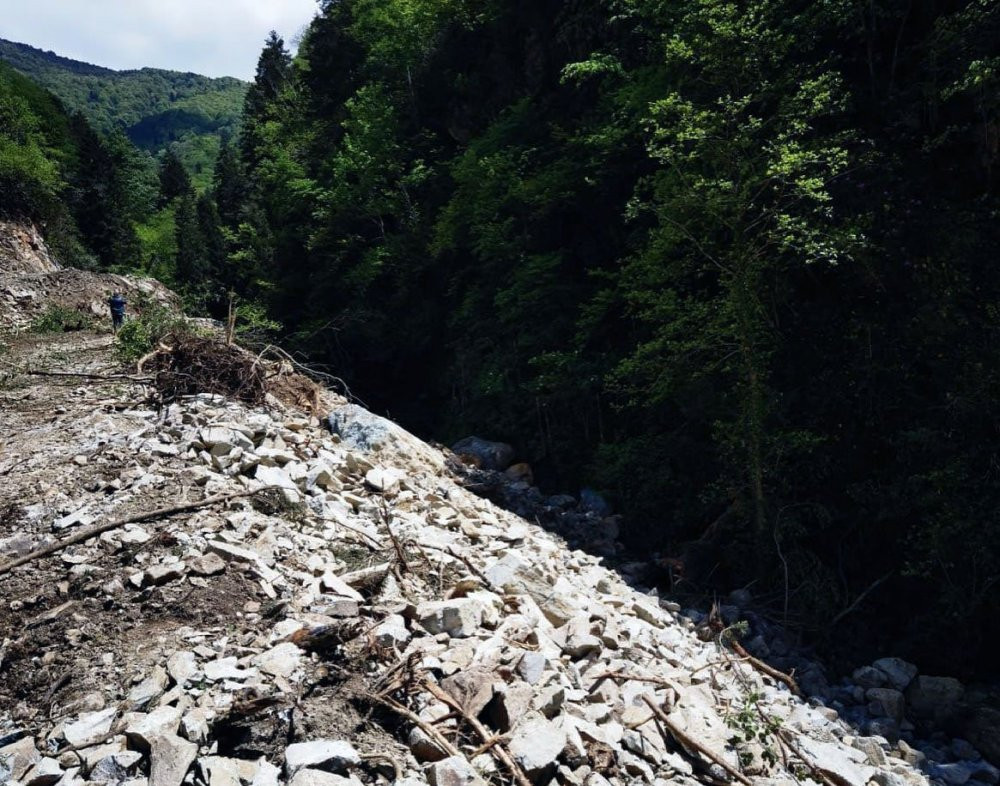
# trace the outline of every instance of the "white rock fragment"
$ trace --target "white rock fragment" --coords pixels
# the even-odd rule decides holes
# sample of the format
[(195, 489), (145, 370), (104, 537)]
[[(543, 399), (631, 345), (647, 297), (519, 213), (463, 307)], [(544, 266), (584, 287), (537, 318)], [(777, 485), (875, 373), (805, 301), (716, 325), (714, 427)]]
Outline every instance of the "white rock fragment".
[(167, 672), (176, 685), (183, 685), (198, 672), (196, 655), (190, 651), (179, 651), (172, 654), (168, 659), (166, 664)]
[(359, 782), (355, 779), (324, 771), (314, 769), (304, 768), (297, 771), (289, 782), (289, 786), (359, 786)]
[(141, 750), (149, 750), (151, 739), (156, 736), (176, 734), (181, 718), (181, 710), (176, 707), (166, 706), (157, 708), (148, 713), (132, 713), (126, 716), (124, 733), (132, 745)]
[[(24, 786), (52, 786), (60, 780), (64, 774), (63, 769), (55, 759), (46, 757), (41, 759), (24, 775), (22, 779)], [(100, 782), (100, 772), (95, 778), (92, 774), (91, 781)]]
[(515, 727), (508, 747), (511, 755), (533, 782), (539, 782), (549, 775), (555, 769), (556, 763), (567, 742), (566, 731), (540, 715), (526, 718)]
[(289, 745), (285, 751), (285, 761), (286, 773), (291, 775), (303, 768), (327, 767), (334, 770), (343, 771), (350, 767), (358, 766), (361, 761), (359, 754), (349, 742), (337, 740), (318, 740)]
[(428, 782), (433, 786), (485, 786), (486, 782), (473, 767), (465, 757), (454, 756), (432, 764), (426, 772)]
[(478, 600), (470, 598), (459, 598), (450, 600), (421, 603), (417, 609), (417, 617), (421, 625), (431, 634), (446, 633), (453, 638), (466, 638), (474, 635), (481, 625), (483, 617), (483, 606)]
[(117, 709), (113, 707), (104, 710), (82, 714), (78, 721), (65, 726), (63, 733), (66, 740), (70, 745), (82, 747), (104, 739), (108, 736), (117, 713)]
[(245, 681), (256, 676), (258, 670), (251, 668), (240, 668), (237, 657), (229, 657), (210, 661), (205, 664), (203, 669), (206, 679), (215, 682), (224, 680)]
[(192, 742), (186, 741), (174, 735), (160, 735), (150, 739), (150, 763), (149, 786), (181, 786), (188, 771), (195, 760), (198, 750), (198, 745)]
[(403, 478), (403, 474), (397, 470), (389, 468), (377, 467), (366, 473), (365, 478), (366, 485), (373, 490), (387, 494), (394, 494), (398, 489)]
[(289, 679), (300, 666), (303, 653), (301, 649), (291, 642), (284, 642), (257, 656), (253, 659), (253, 663), (264, 673)]
[(36, 749), (33, 739), (28, 735), (14, 742), (0, 748), (0, 760), (3, 764), (11, 779), (18, 781), (36, 763), (41, 759), (41, 755)]
[(149, 676), (131, 690), (128, 697), (129, 704), (132, 709), (144, 709), (154, 700), (163, 694), (168, 684), (167, 672), (160, 666), (156, 664)]

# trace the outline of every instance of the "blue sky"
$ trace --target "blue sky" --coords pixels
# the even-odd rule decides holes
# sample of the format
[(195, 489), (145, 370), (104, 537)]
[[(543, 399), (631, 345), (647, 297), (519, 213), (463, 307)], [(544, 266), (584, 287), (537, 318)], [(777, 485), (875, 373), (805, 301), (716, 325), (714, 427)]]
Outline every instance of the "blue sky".
[(269, 31), (274, 28), (289, 42), (293, 42), (317, 10), (316, 0), (0, 0), (0, 38), (26, 43), (68, 57), (115, 69), (139, 68), (145, 66), (195, 72), (209, 76), (233, 76), (252, 79), (260, 50)]

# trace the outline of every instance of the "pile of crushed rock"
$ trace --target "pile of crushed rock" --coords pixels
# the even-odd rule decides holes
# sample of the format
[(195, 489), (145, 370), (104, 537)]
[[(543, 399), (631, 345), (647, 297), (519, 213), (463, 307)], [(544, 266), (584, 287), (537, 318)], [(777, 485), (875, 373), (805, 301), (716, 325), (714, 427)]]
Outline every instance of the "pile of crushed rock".
[[(593, 556), (463, 488), (447, 468), (447, 455), (360, 408), (341, 402), (326, 422), (278, 405), (253, 407), (208, 395), (188, 397), (158, 412), (144, 407), (142, 388), (121, 381), (54, 391), (47, 380), (26, 380), (3, 404), (16, 409), (0, 436), (9, 447), (0, 461), (7, 506), (0, 505), (0, 563), (114, 519), (125, 522), (153, 509), (189, 504), (187, 513), (123, 525), (0, 575), (0, 782), (30, 786), (80, 786), (91, 783), (137, 786), (323, 786), (381, 784), (449, 786), (495, 783), (587, 785), (724, 783), (911, 786), (958, 781), (920, 761), (905, 743), (852, 726), (835, 707), (796, 696), (789, 685), (731, 653), (725, 632), (710, 636), (670, 600), (635, 590)], [(967, 767), (964, 783), (997, 783), (997, 771), (980, 758)]]

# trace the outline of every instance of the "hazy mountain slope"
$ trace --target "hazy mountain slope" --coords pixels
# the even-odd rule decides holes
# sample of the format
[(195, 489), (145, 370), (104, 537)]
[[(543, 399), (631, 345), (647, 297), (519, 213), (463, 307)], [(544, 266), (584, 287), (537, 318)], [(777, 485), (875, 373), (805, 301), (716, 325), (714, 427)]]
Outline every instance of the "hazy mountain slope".
[(0, 40), (0, 58), (54, 93), (71, 109), (83, 112), (97, 128), (106, 133), (121, 128), (135, 144), (154, 153), (173, 143), (198, 184), (207, 182), (221, 136), (236, 131), (246, 88), (246, 83), (234, 78), (213, 79), (199, 75), (148, 68), (128, 71), (116, 71), (73, 60), (23, 44)]

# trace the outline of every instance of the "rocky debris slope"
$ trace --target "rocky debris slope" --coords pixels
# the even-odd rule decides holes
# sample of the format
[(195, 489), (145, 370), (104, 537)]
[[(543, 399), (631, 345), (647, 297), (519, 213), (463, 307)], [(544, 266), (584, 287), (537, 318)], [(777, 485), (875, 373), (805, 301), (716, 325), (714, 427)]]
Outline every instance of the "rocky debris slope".
[(134, 306), (140, 302), (158, 302), (178, 309), (180, 301), (172, 292), (153, 279), (93, 272), (59, 267), (50, 256), (43, 239), (31, 224), (0, 222), (0, 331), (20, 330), (28, 326), (40, 315), (53, 306), (76, 311), (94, 319), (109, 319), (107, 300), (113, 292), (121, 292)]
[(0, 273), (19, 273), (24, 274), (53, 272), (60, 269), (50, 255), (46, 244), (37, 228), (31, 222), (0, 220)]
[[(341, 784), (458, 785), (496, 783), (584, 785), (734, 783), (774, 786), (812, 778), (830, 786), (923, 786), (929, 779), (907, 746), (853, 729), (830, 707), (798, 699), (787, 686), (731, 655), (721, 635), (706, 642), (674, 603), (633, 589), (589, 554), (459, 486), (440, 452), (365, 410), (339, 402), (325, 422), (277, 404), (260, 409), (201, 394), (158, 411), (146, 408), (143, 388), (121, 379), (17, 378), (2, 391), (0, 563), (108, 520), (219, 495), (254, 492), (173, 516), (126, 524), (7, 572), (0, 566), (0, 781), (25, 786), (80, 786), (91, 783), (137, 786), (336, 786)], [(14, 347), (26, 362), (96, 375), (109, 373), (109, 339), (81, 334)], [(997, 771), (981, 761), (961, 783), (996, 783)], [(958, 771), (930, 773), (937, 780), (958, 786)]]

